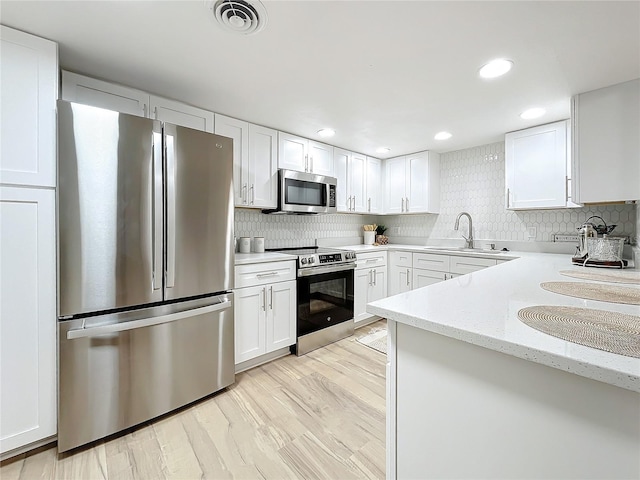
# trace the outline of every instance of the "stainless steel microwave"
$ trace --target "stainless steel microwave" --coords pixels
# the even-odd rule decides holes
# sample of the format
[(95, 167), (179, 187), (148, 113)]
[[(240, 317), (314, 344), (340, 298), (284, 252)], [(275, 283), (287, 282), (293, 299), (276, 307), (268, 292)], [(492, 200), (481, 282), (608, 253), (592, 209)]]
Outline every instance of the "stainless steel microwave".
[(336, 202), (336, 191), (337, 179), (333, 177), (284, 169), (278, 169), (278, 208), (270, 210), (263, 210), (263, 213), (306, 214), (337, 213)]

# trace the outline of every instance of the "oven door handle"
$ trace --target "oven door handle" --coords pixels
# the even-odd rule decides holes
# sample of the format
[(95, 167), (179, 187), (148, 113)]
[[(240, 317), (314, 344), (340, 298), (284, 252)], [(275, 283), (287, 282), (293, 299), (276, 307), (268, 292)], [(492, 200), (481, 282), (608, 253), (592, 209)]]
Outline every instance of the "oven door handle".
[(304, 277), (327, 273), (331, 273), (355, 269), (355, 263), (346, 263), (338, 265), (333, 265), (321, 266), (304, 269), (299, 269), (297, 275), (299, 277)]

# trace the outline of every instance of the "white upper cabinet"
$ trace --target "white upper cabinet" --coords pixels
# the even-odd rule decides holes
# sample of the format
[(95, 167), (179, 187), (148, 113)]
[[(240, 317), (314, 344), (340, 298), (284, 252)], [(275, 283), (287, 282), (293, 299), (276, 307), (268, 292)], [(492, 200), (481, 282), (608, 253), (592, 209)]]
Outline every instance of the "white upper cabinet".
[(386, 191), (385, 200), (386, 204), (385, 213), (393, 214), (412, 213), (438, 213), (440, 204), (439, 198), (440, 194), (439, 182), (440, 178), (440, 159), (438, 154), (431, 152), (421, 152), (414, 154), (385, 160), (385, 175)]
[(351, 153), (351, 152), (336, 147), (334, 150), (334, 160), (335, 176), (337, 180), (336, 197), (337, 212), (346, 212), (350, 211), (351, 203), (350, 204), (351, 199), (348, 188), (348, 165)]
[(329, 176), (333, 177), (335, 173), (333, 157), (333, 152), (334, 148), (333, 146), (309, 140), (308, 146), (309, 158), (309, 172), (319, 175)]
[(164, 98), (151, 95), (150, 98), (150, 118), (197, 130), (214, 133), (214, 113), (202, 109)]
[(249, 188), (249, 195), (248, 199), (250, 206), (262, 208), (276, 208), (277, 204), (277, 132), (278, 131), (257, 125), (249, 124), (249, 158), (247, 172), (247, 181)]
[(0, 91), (2, 102), (0, 117), (0, 134), (2, 139), (0, 154), (0, 183), (20, 185), (55, 187), (56, 183), (56, 101), (58, 92), (57, 44), (4, 26), (0, 26), (0, 70), (1, 74)]
[(295, 136), (284, 132), (278, 132), (278, 168), (287, 169), (305, 172), (309, 172), (308, 159), (308, 140), (304, 138)]
[(505, 165), (506, 209), (562, 208), (569, 205), (568, 192), (569, 176), (568, 135), (569, 121), (565, 120), (505, 134)]
[(217, 114), (215, 114), (215, 133), (222, 136), (228, 137), (233, 139), (233, 172), (234, 194), (234, 202), (235, 206), (248, 206), (249, 201), (248, 182), (247, 174), (248, 170), (249, 130), (249, 126), (248, 122), (243, 121)]
[(367, 157), (366, 162), (366, 177), (365, 181), (366, 189), (366, 213), (381, 213), (383, 204), (382, 171), (382, 164), (381, 160), (371, 157)]
[(335, 176), (333, 146), (317, 142), (283, 132), (278, 132), (278, 168), (288, 169), (298, 171), (311, 173), (328, 176)]
[(71, 102), (80, 103), (142, 117), (148, 117), (150, 96), (146, 92), (73, 73), (62, 70), (62, 99)]
[(367, 157), (362, 155), (335, 147), (333, 156), (335, 171), (335, 175), (337, 179), (337, 208), (339, 212), (345, 212), (362, 213), (366, 212), (367, 207), (366, 196), (367, 189), (366, 176), (366, 165)]
[(574, 169), (573, 200), (580, 203), (592, 203), (634, 200), (640, 200), (640, 79), (630, 81), (577, 95), (573, 99), (573, 165)]

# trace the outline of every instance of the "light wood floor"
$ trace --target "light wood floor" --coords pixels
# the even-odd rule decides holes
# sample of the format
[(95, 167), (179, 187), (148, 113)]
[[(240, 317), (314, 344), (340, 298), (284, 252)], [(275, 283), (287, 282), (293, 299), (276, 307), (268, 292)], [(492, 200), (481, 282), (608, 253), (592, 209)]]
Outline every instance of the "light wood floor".
[(119, 437), (96, 443), (90, 448), (59, 456), (54, 448), (20, 456), (4, 462), (0, 468), (0, 478), (4, 480), (25, 479), (196, 479), (343, 479), (360, 478), (383, 479), (385, 475), (385, 370), (386, 356), (359, 343), (355, 339), (385, 326), (384, 320), (357, 330), (355, 335), (301, 357), (288, 356), (237, 375), (235, 384), (224, 391), (196, 404)]

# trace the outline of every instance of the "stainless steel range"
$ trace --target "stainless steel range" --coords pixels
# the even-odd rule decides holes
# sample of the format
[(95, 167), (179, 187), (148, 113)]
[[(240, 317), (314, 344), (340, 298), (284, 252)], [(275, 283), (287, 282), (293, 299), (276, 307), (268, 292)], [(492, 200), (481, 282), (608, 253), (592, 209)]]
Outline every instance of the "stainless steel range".
[(299, 356), (353, 334), (354, 328), (354, 273), (356, 256), (355, 252), (317, 247), (280, 249), (279, 252), (297, 255), (297, 341), (291, 351)]

